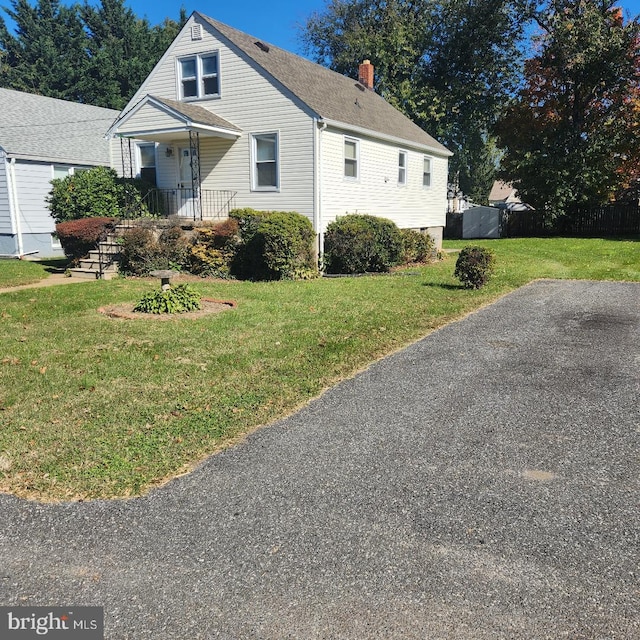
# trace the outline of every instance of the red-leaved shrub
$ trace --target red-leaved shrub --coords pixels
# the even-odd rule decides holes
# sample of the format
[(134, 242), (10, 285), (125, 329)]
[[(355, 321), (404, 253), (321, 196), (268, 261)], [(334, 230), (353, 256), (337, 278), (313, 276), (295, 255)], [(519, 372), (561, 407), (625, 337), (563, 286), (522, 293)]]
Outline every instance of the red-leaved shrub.
[(100, 217), (98, 218), (87, 218), (63, 222), (56, 225), (56, 234), (59, 239), (65, 253), (72, 263), (76, 263), (93, 249), (97, 247), (99, 241), (105, 237), (109, 231), (114, 228), (116, 219), (108, 217)]

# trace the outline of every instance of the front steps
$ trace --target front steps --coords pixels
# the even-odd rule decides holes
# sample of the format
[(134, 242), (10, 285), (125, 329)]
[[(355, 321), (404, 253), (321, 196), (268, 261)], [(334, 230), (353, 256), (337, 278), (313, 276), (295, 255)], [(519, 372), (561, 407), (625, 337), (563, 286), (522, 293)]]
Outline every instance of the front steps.
[(118, 240), (119, 236), (117, 228), (114, 233), (107, 236), (106, 240), (100, 242), (98, 249), (90, 251), (85, 258), (81, 259), (78, 267), (70, 269), (71, 277), (81, 279), (99, 279), (110, 280), (118, 274), (118, 265), (117, 261), (120, 248)]

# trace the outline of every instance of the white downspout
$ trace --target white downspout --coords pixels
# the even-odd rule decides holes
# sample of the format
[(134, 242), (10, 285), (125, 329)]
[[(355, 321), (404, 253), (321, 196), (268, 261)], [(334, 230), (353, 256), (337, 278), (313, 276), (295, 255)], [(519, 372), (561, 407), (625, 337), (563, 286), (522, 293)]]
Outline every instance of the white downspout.
[(20, 214), (15, 173), (15, 158), (11, 158), (10, 162), (7, 166), (8, 172), (8, 179), (9, 205), (14, 224), (15, 231), (17, 236), (18, 250), (18, 257), (21, 258), (24, 254), (24, 249), (20, 218)]
[(322, 230), (322, 217), (321, 213), (322, 201), (322, 132), (327, 128), (327, 123), (321, 120), (314, 120), (315, 169), (316, 180), (317, 182), (315, 191), (314, 214), (314, 226), (318, 234), (318, 244), (319, 258), (322, 258), (324, 251), (324, 233)]

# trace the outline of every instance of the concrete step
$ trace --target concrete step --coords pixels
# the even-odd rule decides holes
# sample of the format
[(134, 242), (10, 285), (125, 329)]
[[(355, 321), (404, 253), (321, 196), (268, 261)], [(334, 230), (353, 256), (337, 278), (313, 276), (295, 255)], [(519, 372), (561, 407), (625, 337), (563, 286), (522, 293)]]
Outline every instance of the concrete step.
[(92, 269), (85, 268), (81, 267), (76, 267), (69, 270), (72, 278), (83, 279), (99, 279), (99, 271)]
[[(100, 261), (96, 258), (91, 257), (87, 258), (84, 258), (80, 260), (79, 268), (94, 270), (98, 271), (100, 268)], [(108, 271), (117, 271), (117, 263), (112, 263), (107, 265), (103, 262), (103, 270)]]
[[(81, 266), (69, 270), (72, 278), (95, 280), (100, 279), (100, 273), (98, 268), (89, 268)], [(103, 271), (102, 279), (109, 280), (118, 275), (118, 271), (117, 268), (110, 268)]]
[(89, 259), (99, 261), (101, 254), (104, 261), (108, 261), (118, 256), (120, 251), (105, 251), (99, 252), (101, 251), (97, 250), (91, 250), (87, 256)]

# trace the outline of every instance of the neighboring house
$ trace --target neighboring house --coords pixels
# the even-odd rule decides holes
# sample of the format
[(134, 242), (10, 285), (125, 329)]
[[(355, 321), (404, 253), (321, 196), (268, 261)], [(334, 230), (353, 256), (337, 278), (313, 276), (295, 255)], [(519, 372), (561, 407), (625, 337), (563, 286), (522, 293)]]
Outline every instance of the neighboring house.
[(56, 228), (46, 202), (53, 178), (62, 178), (76, 171), (99, 165), (111, 166), (110, 143), (103, 136), (118, 115), (117, 111), (91, 106), (0, 88), (0, 256), (21, 256), (49, 257), (65, 255), (53, 233)]
[(271, 210), (296, 210), (310, 219), (319, 236), (320, 248), (325, 227), (338, 216), (356, 212), (388, 217), (401, 227), (429, 230), (439, 243), (447, 209), (447, 179), (449, 151), (373, 91), (373, 66), (366, 60), (360, 67), (360, 81), (348, 78), (195, 12), (109, 131), (114, 138), (114, 156), (126, 157), (124, 175), (143, 175), (155, 181), (162, 198), (164, 212), (205, 219), (225, 216), (232, 206)]
[(511, 184), (500, 181), (495, 181), (489, 195), (489, 205), (492, 206), (513, 211), (519, 211), (532, 210), (531, 206), (521, 201), (517, 194), (517, 191)]

